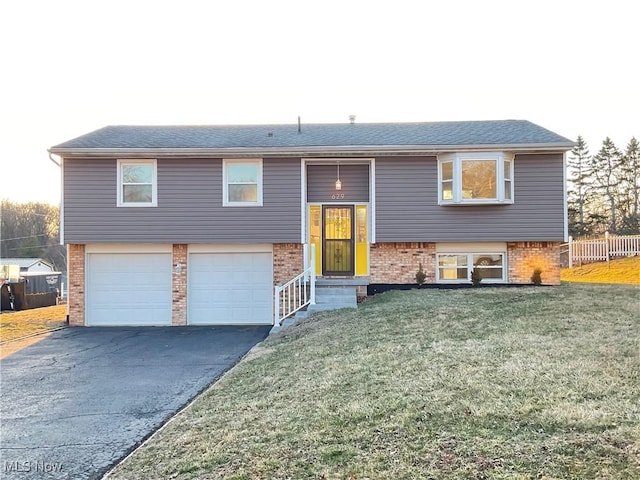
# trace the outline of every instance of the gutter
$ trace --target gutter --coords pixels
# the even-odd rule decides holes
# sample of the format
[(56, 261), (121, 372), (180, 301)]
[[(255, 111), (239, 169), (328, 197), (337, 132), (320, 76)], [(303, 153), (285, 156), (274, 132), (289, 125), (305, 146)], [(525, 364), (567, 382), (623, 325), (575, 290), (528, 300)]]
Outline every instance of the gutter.
[(358, 156), (386, 155), (393, 156), (427, 154), (434, 155), (445, 152), (486, 151), (541, 152), (566, 152), (575, 146), (574, 141), (565, 143), (539, 144), (510, 144), (448, 145), (405, 145), (321, 146), (271, 147), (267, 146), (257, 147), (201, 148), (70, 148), (60, 148), (52, 147), (48, 152), (65, 157), (102, 157), (109, 156), (139, 158), (151, 155), (155, 157), (169, 156), (173, 157), (177, 156), (186, 158), (203, 157), (222, 157), (229, 158), (245, 156), (284, 156), (309, 157), (321, 155), (326, 156), (338, 156), (346, 154)]

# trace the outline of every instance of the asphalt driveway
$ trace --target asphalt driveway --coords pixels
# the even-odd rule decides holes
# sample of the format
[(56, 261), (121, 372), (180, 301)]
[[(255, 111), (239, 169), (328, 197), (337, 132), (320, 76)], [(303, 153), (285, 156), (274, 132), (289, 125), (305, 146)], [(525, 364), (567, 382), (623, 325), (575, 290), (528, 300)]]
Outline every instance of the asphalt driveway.
[(268, 335), (270, 326), (204, 327), (70, 328), (55, 332), (47, 338), (0, 361), (0, 479), (16, 479), (54, 478), (93, 479), (98, 478), (239, 360), (251, 348)]

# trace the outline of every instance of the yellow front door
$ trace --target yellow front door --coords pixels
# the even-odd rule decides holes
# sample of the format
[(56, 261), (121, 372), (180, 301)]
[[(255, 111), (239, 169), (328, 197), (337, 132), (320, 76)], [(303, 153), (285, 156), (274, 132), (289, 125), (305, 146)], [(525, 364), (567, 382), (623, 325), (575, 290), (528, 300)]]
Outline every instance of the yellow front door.
[[(308, 216), (308, 233), (309, 243), (315, 245), (316, 271), (317, 275), (349, 275), (364, 276), (368, 275), (369, 252), (368, 205), (361, 205), (335, 207), (331, 205), (309, 205)], [(335, 212), (326, 212), (326, 208), (345, 208), (352, 209), (350, 213), (350, 222), (353, 228), (350, 247), (353, 252), (352, 264), (355, 264), (354, 272), (348, 273), (341, 260), (341, 273), (325, 273), (326, 266), (324, 249), (328, 224), (329, 237), (336, 236), (336, 218), (326, 220), (327, 215), (335, 216)], [(336, 268), (335, 263), (335, 259), (329, 261), (329, 268)], [(347, 254), (349, 249), (340, 251), (340, 254)], [(332, 247), (336, 248), (336, 242), (328, 242), (333, 243)], [(344, 222), (339, 228), (344, 228), (346, 224)], [(337, 236), (345, 236), (340, 231)]]
[(355, 271), (354, 225), (354, 207), (350, 205), (348, 206), (323, 206), (323, 216), (322, 275), (353, 276)]

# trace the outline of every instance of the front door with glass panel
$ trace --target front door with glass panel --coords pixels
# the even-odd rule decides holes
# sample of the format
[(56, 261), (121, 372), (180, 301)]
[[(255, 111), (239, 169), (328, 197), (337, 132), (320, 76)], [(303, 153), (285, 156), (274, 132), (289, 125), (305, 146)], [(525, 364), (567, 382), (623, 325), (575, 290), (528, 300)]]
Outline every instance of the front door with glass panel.
[(323, 206), (323, 220), (322, 275), (334, 275), (341, 276), (354, 275), (354, 222), (353, 220), (354, 206)]

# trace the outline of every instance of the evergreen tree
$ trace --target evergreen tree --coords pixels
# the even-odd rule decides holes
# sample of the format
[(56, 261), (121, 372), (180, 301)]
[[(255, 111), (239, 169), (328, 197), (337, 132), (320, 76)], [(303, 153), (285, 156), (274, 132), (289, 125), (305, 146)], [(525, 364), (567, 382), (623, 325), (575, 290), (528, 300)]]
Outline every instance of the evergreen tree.
[(617, 213), (619, 206), (618, 202), (619, 198), (619, 187), (621, 183), (621, 174), (622, 154), (608, 136), (603, 142), (602, 146), (599, 152), (591, 158), (590, 165), (592, 173), (594, 191), (601, 193), (608, 204), (608, 209), (609, 231), (616, 234), (618, 222)]
[(589, 234), (591, 229), (587, 221), (587, 214), (588, 202), (591, 191), (591, 158), (589, 154), (588, 146), (582, 136), (578, 136), (577, 140), (577, 144), (571, 151), (567, 163), (570, 170), (568, 191), (569, 195), (568, 202), (570, 221), (569, 229), (572, 236), (577, 236)]
[(640, 214), (639, 210), (640, 204), (640, 145), (635, 137), (632, 137), (626, 148), (624, 155), (622, 157), (622, 163), (620, 169), (622, 195), (624, 199), (622, 225), (621, 233), (630, 234), (635, 234), (640, 233)]

